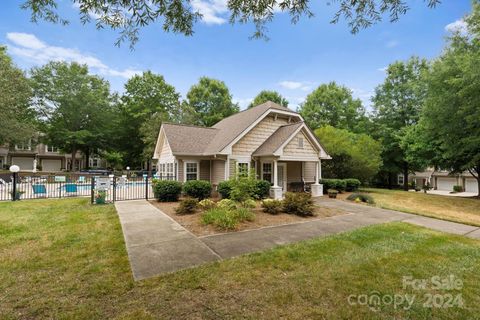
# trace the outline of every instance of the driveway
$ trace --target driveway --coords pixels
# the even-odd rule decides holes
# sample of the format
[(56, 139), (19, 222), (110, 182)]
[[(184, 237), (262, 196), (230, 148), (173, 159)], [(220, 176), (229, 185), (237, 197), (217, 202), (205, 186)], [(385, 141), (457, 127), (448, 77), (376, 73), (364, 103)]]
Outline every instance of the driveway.
[(480, 239), (480, 228), (391, 210), (387, 210), (339, 200), (334, 200), (324, 197), (314, 199), (319, 205), (345, 210), (347, 214), (323, 219), (243, 231), (197, 237), (192, 234), (157, 208), (143, 200), (115, 202), (122, 226), (128, 254), (134, 278), (138, 280), (222, 259), (264, 250), (277, 246), (352, 230), (366, 226), (397, 221), (401, 221), (444, 232)]

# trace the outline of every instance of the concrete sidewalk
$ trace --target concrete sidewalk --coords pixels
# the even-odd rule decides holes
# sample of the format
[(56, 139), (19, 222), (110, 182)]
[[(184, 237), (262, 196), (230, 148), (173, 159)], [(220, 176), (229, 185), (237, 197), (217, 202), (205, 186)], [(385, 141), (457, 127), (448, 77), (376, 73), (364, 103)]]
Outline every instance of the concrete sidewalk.
[(121, 201), (115, 203), (122, 227), (129, 259), (134, 279), (139, 280), (155, 276), (160, 274), (190, 267), (221, 259), (214, 252), (196, 237), (176, 222), (143, 199), (133, 201)]
[(345, 210), (348, 214), (323, 219), (237, 232), (205, 236), (198, 238), (189, 232), (161, 211), (144, 200), (115, 202), (122, 226), (134, 278), (138, 280), (202, 264), (208, 262), (272, 248), (278, 245), (283, 245), (313, 238), (322, 237), (366, 226), (397, 221), (401, 221), (444, 232), (467, 236), (473, 238), (480, 239), (480, 228), (396, 211), (388, 210), (321, 197), (314, 200), (320, 205)]

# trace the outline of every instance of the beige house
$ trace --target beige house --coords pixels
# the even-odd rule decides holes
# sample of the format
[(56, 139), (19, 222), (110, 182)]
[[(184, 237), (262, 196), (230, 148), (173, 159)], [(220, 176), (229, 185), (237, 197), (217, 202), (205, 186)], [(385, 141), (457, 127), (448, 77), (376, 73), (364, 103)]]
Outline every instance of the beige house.
[(281, 198), (282, 194), (300, 183), (309, 185), (313, 196), (321, 196), (323, 190), (319, 180), (321, 176), (321, 159), (331, 159), (313, 133), (305, 124), (302, 117), (296, 112), (272, 102), (268, 102), (235, 114), (220, 121), (210, 128), (166, 123), (161, 126), (153, 158), (158, 160), (157, 167), (160, 177), (169, 177), (182, 182), (196, 179), (210, 181), (215, 188), (220, 182), (236, 176), (237, 173), (255, 171), (257, 178), (272, 182), (271, 193), (272, 198)]

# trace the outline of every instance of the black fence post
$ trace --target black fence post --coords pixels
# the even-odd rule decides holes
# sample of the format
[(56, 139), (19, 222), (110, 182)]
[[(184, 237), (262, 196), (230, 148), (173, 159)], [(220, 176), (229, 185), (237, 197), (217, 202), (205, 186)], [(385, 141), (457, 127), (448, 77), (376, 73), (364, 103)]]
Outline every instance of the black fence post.
[(115, 202), (116, 198), (116, 178), (114, 175), (113, 180), (113, 202)]
[(17, 199), (17, 185), (18, 173), (16, 172), (14, 172), (13, 175), (12, 197), (12, 201), (18, 200)]
[(93, 175), (91, 178), (91, 204), (95, 203), (94, 202), (94, 192), (95, 182), (95, 178)]
[(146, 185), (145, 192), (145, 199), (148, 200), (148, 178), (149, 180), (148, 176), (148, 174), (145, 178), (145, 187)]

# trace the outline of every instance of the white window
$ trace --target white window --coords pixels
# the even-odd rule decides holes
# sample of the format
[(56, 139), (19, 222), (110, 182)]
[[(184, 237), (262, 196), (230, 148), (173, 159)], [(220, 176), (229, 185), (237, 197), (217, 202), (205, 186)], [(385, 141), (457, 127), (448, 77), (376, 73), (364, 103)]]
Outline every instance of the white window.
[(399, 185), (403, 185), (404, 183), (404, 176), (402, 175), (398, 175), (398, 183)]
[(249, 167), (250, 163), (246, 162), (238, 162), (237, 165), (237, 171), (240, 177), (241, 176), (248, 176), (249, 172)]
[(23, 142), (16, 145), (15, 144), (15, 149), (18, 150), (25, 150), (23, 151), (31, 150), (31, 140), (30, 140)]
[(0, 157), (0, 170), (3, 169), (5, 162), (4, 157)]
[(198, 180), (199, 178), (198, 162), (185, 162), (185, 180), (187, 181), (194, 180)]
[(273, 178), (272, 173), (272, 163), (270, 162), (268, 163), (263, 163), (262, 166), (262, 180), (264, 180), (272, 182)]
[(304, 141), (303, 137), (299, 137), (298, 140), (298, 147), (302, 149), (304, 148)]
[(58, 153), (59, 151), (59, 149), (57, 147), (46, 145), (46, 152), (54, 153)]

